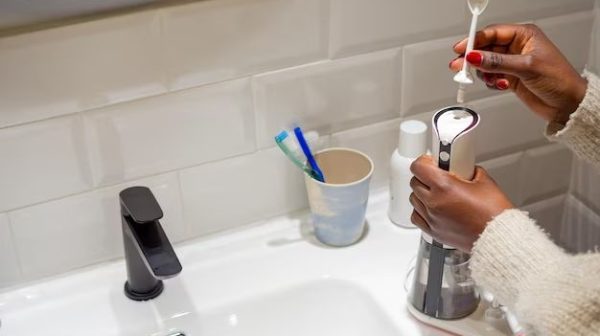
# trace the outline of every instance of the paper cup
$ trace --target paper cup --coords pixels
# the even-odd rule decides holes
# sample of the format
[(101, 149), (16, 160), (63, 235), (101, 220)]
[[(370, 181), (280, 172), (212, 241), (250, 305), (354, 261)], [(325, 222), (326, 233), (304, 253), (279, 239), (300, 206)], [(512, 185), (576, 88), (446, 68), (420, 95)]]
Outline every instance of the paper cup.
[(352, 245), (362, 237), (365, 229), (365, 216), (369, 194), (369, 186), (374, 167), (372, 160), (366, 155), (358, 151), (345, 148), (332, 148), (321, 151), (314, 156), (325, 177), (326, 183), (319, 182), (305, 173), (305, 182), (312, 215), (312, 221), (316, 238), (324, 244), (337, 247)]

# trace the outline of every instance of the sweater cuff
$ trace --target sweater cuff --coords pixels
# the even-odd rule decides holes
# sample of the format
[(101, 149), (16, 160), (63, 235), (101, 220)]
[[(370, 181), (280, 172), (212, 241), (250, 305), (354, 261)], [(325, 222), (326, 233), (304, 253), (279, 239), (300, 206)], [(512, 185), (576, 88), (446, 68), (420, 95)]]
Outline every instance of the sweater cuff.
[(585, 71), (583, 76), (588, 80), (588, 86), (586, 94), (578, 109), (571, 115), (566, 125), (555, 123), (549, 123), (546, 130), (546, 135), (550, 141), (562, 142), (570, 148), (580, 157), (599, 166), (600, 166), (600, 157), (596, 154), (600, 144), (600, 113), (600, 79), (595, 75), (590, 72)]
[(533, 279), (529, 280), (528, 276), (546, 271), (549, 266), (549, 261), (555, 261), (567, 255), (557, 246), (548, 237), (525, 212), (515, 209), (511, 209), (503, 212), (491, 221), (473, 247), (472, 257), (470, 265), (473, 278), (477, 284), (492, 293), (503, 304), (509, 307), (514, 307), (519, 292), (535, 284)]

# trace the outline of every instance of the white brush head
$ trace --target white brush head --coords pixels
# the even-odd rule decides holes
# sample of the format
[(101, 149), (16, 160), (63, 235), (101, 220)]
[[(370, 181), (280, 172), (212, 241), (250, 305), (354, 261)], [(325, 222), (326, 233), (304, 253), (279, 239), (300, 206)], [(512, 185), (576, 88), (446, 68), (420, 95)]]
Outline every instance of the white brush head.
[(462, 85), (460, 85), (457, 94), (457, 103), (462, 104), (466, 103), (465, 102), (465, 94), (466, 96), (465, 87)]

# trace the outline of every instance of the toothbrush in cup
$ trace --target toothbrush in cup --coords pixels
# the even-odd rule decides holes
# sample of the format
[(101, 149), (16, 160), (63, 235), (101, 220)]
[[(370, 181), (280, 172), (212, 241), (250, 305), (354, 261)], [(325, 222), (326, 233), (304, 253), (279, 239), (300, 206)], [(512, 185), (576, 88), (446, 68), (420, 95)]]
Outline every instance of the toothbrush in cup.
[(325, 182), (325, 178), (315, 159), (305, 138), (302, 129), (299, 127), (295, 127), (294, 130), (298, 143), (304, 153), (311, 168), (314, 173), (313, 177), (321, 182)]
[[(301, 157), (302, 153), (301, 150), (296, 142), (294, 142), (287, 130), (283, 130), (275, 137), (275, 141), (277, 145), (290, 161), (296, 166), (302, 170), (307, 174), (312, 177), (318, 180), (317, 174), (309, 167)], [(318, 134), (314, 137), (318, 138)], [(308, 134), (311, 135), (316, 135), (314, 134)]]

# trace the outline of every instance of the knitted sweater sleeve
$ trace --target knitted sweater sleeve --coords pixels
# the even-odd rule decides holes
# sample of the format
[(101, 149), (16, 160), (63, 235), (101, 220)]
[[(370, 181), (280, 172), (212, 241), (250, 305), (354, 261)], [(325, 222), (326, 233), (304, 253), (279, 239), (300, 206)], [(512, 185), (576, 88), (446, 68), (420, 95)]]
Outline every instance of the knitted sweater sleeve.
[(471, 262), (472, 276), (479, 285), (493, 293), (500, 302), (512, 309), (520, 320), (541, 335), (600, 335), (600, 254), (569, 255), (556, 246), (525, 212), (514, 209), (503, 212), (490, 223), (474, 246)]
[[(505, 211), (490, 222), (474, 246), (471, 264), (473, 278), (481, 286), (494, 293), (498, 300), (513, 310), (522, 322), (543, 335), (600, 335), (600, 253), (595, 253), (573, 256), (566, 253), (553, 243), (548, 237), (525, 212), (514, 209)], [(600, 79), (591, 73), (585, 73), (589, 83), (586, 95), (578, 110), (572, 114), (566, 126), (554, 124), (548, 125), (547, 134), (551, 140), (563, 142), (575, 152), (578, 156), (600, 168)]]
[(595, 75), (586, 71), (583, 76), (588, 79), (588, 88), (584, 99), (577, 110), (571, 115), (569, 120), (565, 126), (557, 123), (550, 123), (547, 128), (546, 135), (550, 140), (564, 143), (581, 158), (594, 164), (596, 168), (600, 169), (600, 79)]

